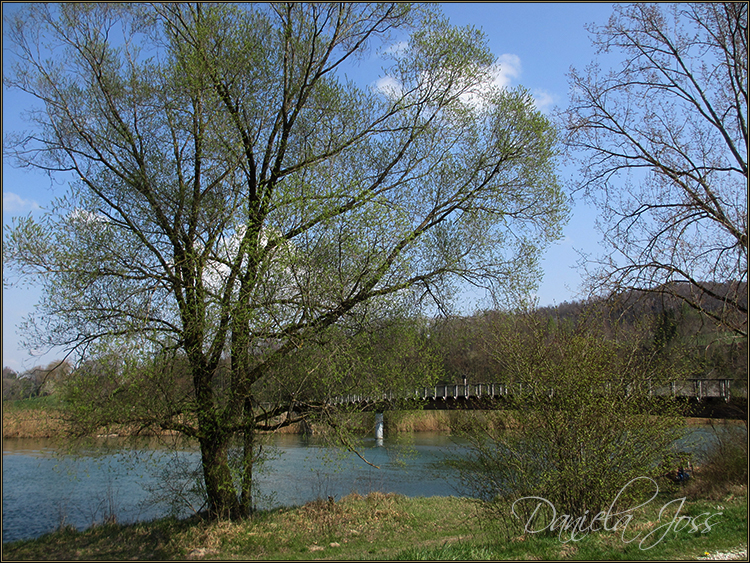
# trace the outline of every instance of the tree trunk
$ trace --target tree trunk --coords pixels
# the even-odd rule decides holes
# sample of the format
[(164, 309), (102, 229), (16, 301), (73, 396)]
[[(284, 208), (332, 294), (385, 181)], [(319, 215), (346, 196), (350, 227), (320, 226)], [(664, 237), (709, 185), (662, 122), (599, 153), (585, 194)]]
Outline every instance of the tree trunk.
[(243, 516), (248, 516), (252, 514), (253, 508), (253, 472), (255, 457), (255, 430), (254, 426), (255, 422), (251, 399), (247, 398), (244, 404), (244, 411), (243, 413), (245, 421), (243, 449), (242, 482), (241, 499), (240, 504)]
[(216, 435), (219, 433), (210, 433), (200, 439), (203, 471), (208, 504), (209, 516), (213, 518), (226, 519), (235, 519), (243, 515), (235, 490), (228, 459), (229, 441), (227, 437)]

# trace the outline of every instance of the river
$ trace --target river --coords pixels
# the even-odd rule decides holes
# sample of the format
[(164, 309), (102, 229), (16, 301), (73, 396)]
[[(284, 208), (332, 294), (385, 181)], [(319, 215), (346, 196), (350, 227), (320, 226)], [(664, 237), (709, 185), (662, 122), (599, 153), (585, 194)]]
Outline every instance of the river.
[[(170, 510), (178, 516), (188, 516), (192, 511), (185, 502), (173, 508), (153, 496), (149, 490), (170, 488), (173, 500), (178, 495), (191, 500), (188, 490), (194, 479), (173, 472), (175, 468), (198, 467), (199, 455), (195, 447), (185, 446), (172, 453), (152, 441), (135, 448), (119, 437), (100, 440), (75, 456), (61, 452), (58, 441), (34, 439), (4, 439), (3, 444), (3, 495), (2, 508), (3, 542), (33, 538), (54, 530), (64, 524), (84, 529), (113, 517), (119, 524), (147, 520), (170, 514)], [(259, 508), (298, 505), (316, 499), (331, 496), (338, 499), (352, 492), (363, 494), (373, 491), (393, 492), (411, 496), (446, 496), (459, 494), (457, 475), (440, 461), (460, 447), (450, 436), (439, 433), (416, 433), (385, 438), (381, 446), (373, 439), (364, 439), (364, 457), (377, 468), (365, 463), (355, 456), (327, 447), (318, 438), (298, 435), (274, 435), (266, 447), (269, 457), (258, 477), (259, 493), (256, 502)], [(704, 427), (692, 427), (686, 440), (687, 450), (702, 451), (711, 438), (711, 431)], [(201, 509), (195, 500), (193, 509)]]
[[(123, 439), (109, 438), (74, 456), (62, 453), (57, 442), (41, 439), (4, 439), (3, 444), (3, 542), (37, 537), (66, 524), (82, 529), (104, 521), (113, 514), (120, 523), (152, 519), (169, 514), (170, 508), (165, 502), (157, 502), (149, 490), (167, 483), (174, 492), (180, 485), (190, 486), (194, 480), (176, 474), (162, 475), (170, 467), (197, 467), (200, 455), (195, 447), (183, 447), (172, 455), (152, 441), (136, 450)], [(318, 438), (299, 435), (276, 435), (265, 448), (269, 456), (258, 476), (259, 495), (256, 501), (259, 508), (296, 505), (316, 499), (332, 496), (337, 499), (351, 492), (365, 494), (372, 491), (393, 492), (411, 496), (447, 496), (456, 494), (452, 472), (438, 463), (455, 444), (448, 435), (436, 433), (418, 433), (385, 439), (381, 447), (372, 439), (364, 439), (364, 456), (374, 467), (363, 462), (357, 457), (326, 446)], [(190, 515), (191, 509), (184, 505), (177, 510), (179, 516)]]

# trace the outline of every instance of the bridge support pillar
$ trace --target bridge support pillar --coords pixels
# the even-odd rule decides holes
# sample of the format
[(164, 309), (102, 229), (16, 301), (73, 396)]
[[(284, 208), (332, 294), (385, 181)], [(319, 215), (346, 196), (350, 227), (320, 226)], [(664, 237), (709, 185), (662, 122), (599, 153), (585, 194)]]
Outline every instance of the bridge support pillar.
[(383, 413), (376, 413), (375, 418), (375, 437), (377, 442), (382, 443), (384, 436), (384, 420)]

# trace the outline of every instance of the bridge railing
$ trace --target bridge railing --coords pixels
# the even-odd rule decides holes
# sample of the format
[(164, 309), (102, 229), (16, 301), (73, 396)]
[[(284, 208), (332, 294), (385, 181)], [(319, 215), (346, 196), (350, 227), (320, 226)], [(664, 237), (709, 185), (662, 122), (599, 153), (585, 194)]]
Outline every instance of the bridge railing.
[[(490, 383), (442, 384), (417, 389), (413, 392), (400, 395), (389, 392), (378, 395), (369, 395), (347, 394), (330, 399), (329, 404), (338, 405), (389, 402), (396, 400), (449, 400), (476, 398), (494, 398), (519, 394), (530, 391), (529, 384), (493, 382)], [(747, 398), (747, 382), (743, 380), (727, 379), (688, 379), (674, 382), (668, 385), (650, 386), (645, 392), (651, 396), (657, 396), (705, 399), (706, 398), (722, 398), (729, 403), (733, 395)], [(555, 389), (545, 388), (538, 388), (533, 391), (553, 397)], [(612, 385), (604, 384), (602, 391), (606, 393), (611, 392)], [(630, 395), (634, 390), (628, 385), (625, 392)]]

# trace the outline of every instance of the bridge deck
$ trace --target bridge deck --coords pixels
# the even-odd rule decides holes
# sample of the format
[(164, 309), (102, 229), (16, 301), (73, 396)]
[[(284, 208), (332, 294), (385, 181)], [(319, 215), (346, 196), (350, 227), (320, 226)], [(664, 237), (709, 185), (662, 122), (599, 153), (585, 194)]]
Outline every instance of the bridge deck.
[[(533, 390), (520, 384), (490, 383), (445, 384), (418, 389), (411, 393), (400, 395), (389, 393), (384, 393), (378, 396), (370, 396), (351, 394), (333, 398), (328, 404), (344, 406), (357, 405), (368, 410), (388, 410), (412, 401), (421, 403), (420, 408), (431, 409), (487, 409), (498, 408), (500, 404), (524, 393), (535, 392), (537, 396), (554, 398), (554, 389), (539, 389)], [(728, 379), (691, 379), (675, 382), (669, 385), (651, 387), (643, 391), (650, 396), (669, 398), (680, 400), (692, 406), (692, 416), (727, 418), (743, 418), (743, 412), (747, 413), (747, 389), (745, 381)], [(611, 386), (604, 385), (600, 392), (611, 393)], [(629, 393), (635, 391), (631, 388), (624, 392)]]

